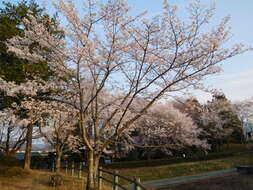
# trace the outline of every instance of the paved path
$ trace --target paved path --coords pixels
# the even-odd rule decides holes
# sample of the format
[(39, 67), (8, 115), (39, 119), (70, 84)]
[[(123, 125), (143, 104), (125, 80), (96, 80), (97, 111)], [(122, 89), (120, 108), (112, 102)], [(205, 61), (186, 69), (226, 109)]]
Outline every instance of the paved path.
[[(212, 172), (204, 173), (203, 173), (196, 175), (187, 176), (174, 178), (165, 179), (148, 182), (143, 184), (148, 190), (151, 189), (155, 189), (160, 186), (165, 186), (170, 184), (183, 183), (195, 181), (203, 179), (207, 179), (208, 178), (222, 176), (234, 173), (236, 172), (236, 168), (232, 168), (234, 169), (222, 170)], [(130, 187), (130, 190), (134, 189), (132, 188), (134, 187)]]

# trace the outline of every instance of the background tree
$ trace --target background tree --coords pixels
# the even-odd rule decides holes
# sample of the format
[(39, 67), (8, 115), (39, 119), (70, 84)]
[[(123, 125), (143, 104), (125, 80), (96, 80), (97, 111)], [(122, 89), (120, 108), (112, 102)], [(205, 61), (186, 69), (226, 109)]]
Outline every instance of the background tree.
[(0, 151), (5, 153), (8, 156), (13, 156), (25, 143), (26, 137), (25, 139), (26, 131), (26, 121), (21, 119), (17, 117), (15, 111), (17, 110), (10, 109), (7, 109), (0, 111)]
[(233, 106), (230, 101), (229, 102), (225, 96), (226, 95), (216, 95), (211, 103), (214, 106), (218, 113), (220, 118), (224, 121), (225, 121), (224, 125), (224, 129), (231, 129), (232, 132), (230, 136), (226, 139), (227, 143), (241, 143), (243, 139), (243, 135), (242, 126), (239, 118), (233, 108)]
[(151, 154), (159, 150), (167, 155), (171, 155), (175, 152), (192, 147), (196, 149), (200, 149), (204, 150), (210, 148), (206, 140), (200, 138), (201, 130), (193, 121), (188, 115), (181, 112), (177, 109), (170, 103), (165, 104), (159, 104), (155, 105), (139, 120), (137, 124), (139, 127), (139, 136), (138, 142), (143, 148), (147, 147), (147, 151), (143, 154)]
[(228, 101), (224, 95), (215, 95), (212, 100), (205, 105), (204, 104), (203, 110), (201, 114), (201, 120), (202, 124), (201, 124), (205, 133), (203, 136), (208, 138), (208, 142), (212, 144), (212, 149), (218, 151), (216, 150), (220, 150), (221, 145), (225, 143), (229, 144), (230, 143), (241, 143), (243, 138), (243, 136), (242, 127), (239, 119), (235, 112), (234, 112), (232, 104)]
[(234, 109), (240, 119), (242, 123), (243, 126), (244, 122), (250, 121), (251, 123), (253, 120), (253, 98), (250, 99), (244, 100), (245, 101), (236, 102), (234, 105)]
[(56, 103), (56, 104), (52, 106), (43, 113), (43, 118), (41, 122), (43, 123), (40, 128), (40, 131), (47, 143), (48, 143), (55, 149), (56, 155), (56, 161), (55, 165), (56, 169), (56, 172), (60, 172), (61, 166), (61, 158), (63, 153), (69, 150), (75, 150), (77, 146), (79, 141), (78, 137), (74, 135), (74, 131), (76, 127), (77, 123), (77, 114), (75, 110), (73, 110), (69, 109), (58, 103)]
[[(236, 45), (229, 49), (223, 47), (230, 34), (226, 26), (229, 19), (225, 17), (218, 26), (207, 32), (205, 25), (210, 23), (213, 9), (203, 9), (197, 1), (189, 5), (190, 16), (187, 22), (178, 17), (175, 6), (170, 5), (165, 1), (163, 14), (149, 20), (144, 18), (142, 13), (134, 17), (129, 15), (129, 8), (126, 2), (122, 0), (108, 1), (101, 5), (92, 0), (87, 1), (80, 18), (78, 10), (73, 3), (60, 0), (57, 7), (66, 19), (64, 30), (66, 35), (64, 40), (54, 38), (42, 24), (34, 17), (30, 17), (23, 22), (28, 26), (23, 37), (15, 37), (8, 41), (8, 51), (13, 52), (19, 57), (27, 59), (32, 62), (46, 61), (56, 74), (51, 81), (32, 81), (34, 84), (31, 92), (25, 83), (16, 86), (5, 80), (0, 80), (0, 88), (10, 90), (14, 96), (22, 89), (23, 95), (38, 101), (44, 99), (61, 102), (79, 111), (79, 126), (83, 142), (88, 149), (88, 161), (87, 190), (97, 189), (98, 183), (96, 179), (99, 161), (102, 153), (110, 143), (122, 135), (131, 133), (134, 127), (134, 123), (156, 102), (168, 94), (191, 87), (201, 88), (200, 82), (207, 76), (220, 71), (220, 62), (245, 51), (242, 45)], [(139, 98), (145, 99), (144, 105), (134, 106)], [(27, 48), (35, 42), (41, 45), (31, 49)], [(56, 92), (49, 95), (45, 92)], [(62, 91), (63, 97), (58, 93)], [(67, 77), (70, 80), (62, 80)]]
[(249, 126), (249, 123), (253, 123), (253, 98), (245, 100), (244, 101), (236, 102), (233, 106), (235, 112), (239, 118), (244, 131), (244, 140), (245, 140), (252, 135), (251, 134), (252, 129), (251, 129), (246, 126)]
[[(213, 149), (219, 148), (221, 144), (225, 143), (241, 143), (243, 138), (242, 127), (239, 121), (237, 114), (234, 110), (233, 106), (229, 100), (227, 100), (225, 96), (221, 94), (216, 94), (218, 95), (214, 95), (212, 101), (208, 101), (206, 104), (202, 105), (194, 98), (189, 98), (185, 100), (183, 99), (177, 99), (173, 104), (184, 113), (185, 113), (192, 118), (195, 124), (199, 127), (203, 129), (202, 138), (203, 139), (207, 138), (209, 143), (213, 144)], [(222, 135), (215, 134), (216, 133), (220, 133)]]
[(219, 116), (219, 114), (216, 109), (212, 108), (214, 107), (208, 106), (206, 104), (206, 107), (205, 105), (201, 114), (201, 122), (200, 126), (203, 130), (202, 136), (202, 138), (207, 139), (208, 142), (211, 146), (211, 150), (214, 151), (219, 151), (224, 141), (232, 132), (230, 129), (225, 130), (224, 127), (224, 125), (226, 121), (222, 120)]
[(195, 124), (200, 127), (201, 123), (201, 116), (203, 109), (203, 105), (198, 102), (198, 101), (195, 97), (191, 97), (183, 99), (183, 98), (176, 97), (175, 101), (173, 101), (173, 106), (179, 110), (181, 112), (185, 114), (187, 114), (187, 116), (191, 117)]

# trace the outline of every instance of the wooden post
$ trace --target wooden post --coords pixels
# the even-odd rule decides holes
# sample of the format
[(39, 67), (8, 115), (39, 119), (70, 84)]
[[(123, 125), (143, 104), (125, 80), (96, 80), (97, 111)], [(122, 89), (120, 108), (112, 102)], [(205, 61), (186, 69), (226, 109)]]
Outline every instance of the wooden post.
[(138, 177), (135, 178), (134, 190), (141, 190), (141, 187), (137, 184), (140, 183), (141, 183), (140, 178)]
[(82, 161), (81, 163), (80, 161), (79, 166), (78, 178), (81, 178), (82, 174)]
[(102, 179), (101, 176), (102, 178), (103, 173), (101, 169), (103, 168), (101, 166), (98, 171), (98, 190), (102, 190)]
[(65, 164), (65, 172), (67, 175), (68, 171), (68, 161), (66, 159)]
[(54, 171), (55, 167), (54, 165), (55, 165), (53, 161), (52, 164), (52, 169), (51, 167), (53, 173), (55, 170)]
[(114, 177), (113, 190), (118, 190), (118, 185), (117, 185), (119, 182), (119, 178), (117, 174), (118, 174), (118, 173), (117, 169), (114, 173)]
[(71, 174), (72, 177), (74, 177), (74, 169), (75, 169), (74, 165), (74, 161), (72, 161)]

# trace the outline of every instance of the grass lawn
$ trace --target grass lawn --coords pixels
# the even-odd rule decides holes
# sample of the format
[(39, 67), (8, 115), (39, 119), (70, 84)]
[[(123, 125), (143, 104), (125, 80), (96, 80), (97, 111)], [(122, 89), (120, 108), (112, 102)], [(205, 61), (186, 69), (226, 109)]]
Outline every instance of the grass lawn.
[(193, 162), (184, 163), (168, 165), (163, 166), (151, 167), (147, 167), (132, 169), (119, 169), (119, 173), (122, 175), (130, 177), (134, 177), (136, 176), (140, 177), (142, 182), (149, 181), (157, 180), (166, 178), (170, 178), (189, 175), (192, 175), (200, 173), (218, 170), (228, 169), (233, 168), (240, 165), (253, 165), (253, 155), (252, 153), (249, 153), (245, 154), (239, 154), (232, 157), (225, 158), (213, 160)]

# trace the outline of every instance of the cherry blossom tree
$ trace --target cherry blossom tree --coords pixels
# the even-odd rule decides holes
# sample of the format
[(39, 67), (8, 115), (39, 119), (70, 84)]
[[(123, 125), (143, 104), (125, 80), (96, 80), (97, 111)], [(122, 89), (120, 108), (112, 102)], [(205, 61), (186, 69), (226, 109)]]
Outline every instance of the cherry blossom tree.
[(225, 122), (226, 124), (226, 120), (223, 120), (219, 115), (219, 114), (215, 108), (208, 106), (204, 106), (203, 110), (201, 113), (200, 121), (201, 121), (200, 125), (201, 125), (203, 133), (200, 135), (204, 138), (211, 144), (211, 148), (213, 151), (220, 148), (220, 146), (225, 138), (232, 134), (232, 130), (230, 129), (225, 129), (224, 126)]
[(151, 152), (153, 150), (162, 150), (165, 154), (171, 155), (174, 150), (178, 150), (190, 147), (194, 147), (198, 149), (209, 149), (209, 145), (205, 139), (199, 139), (202, 131), (187, 114), (181, 112), (172, 105), (172, 103), (167, 103), (165, 104), (157, 104), (152, 107), (137, 123), (139, 126), (139, 133), (138, 144), (144, 147), (148, 147), (148, 152)]
[[(55, 7), (65, 18), (64, 26), (60, 29), (65, 33), (65, 39), (55, 39), (44, 26), (45, 20), (38, 22), (38, 18), (31, 17), (24, 20), (27, 28), (23, 37), (15, 37), (8, 41), (9, 52), (13, 52), (18, 56), (31, 62), (46, 61), (55, 74), (49, 81), (29, 81), (20, 85), (0, 80), (1, 89), (14, 96), (18, 93), (37, 100), (60, 102), (72, 109), (76, 109), (79, 113), (78, 119), (82, 140), (88, 151), (88, 169), (87, 190), (97, 190), (97, 174), (100, 156), (110, 143), (120, 136), (131, 132), (135, 122), (156, 102), (168, 95), (173, 95), (173, 93), (190, 87), (202, 89), (201, 81), (207, 76), (221, 71), (220, 62), (248, 50), (243, 45), (239, 44), (227, 49), (224, 44), (230, 36), (227, 25), (229, 18), (225, 18), (208, 32), (206, 25), (210, 24), (210, 20), (213, 14), (213, 9), (204, 9), (197, 1), (189, 4), (189, 18), (186, 22), (177, 15), (177, 8), (165, 1), (163, 13), (147, 20), (144, 13), (134, 16), (130, 15), (126, 0), (109, 0), (103, 3), (98, 3), (94, 0), (89, 0), (85, 2), (81, 13), (73, 2), (59, 0)], [(137, 107), (133, 106), (138, 98), (144, 99), (146, 101)], [(30, 48), (33, 43), (40, 45)]]
[(48, 143), (55, 149), (56, 153), (56, 161), (55, 165), (56, 169), (56, 172), (59, 172), (61, 167), (61, 158), (64, 151), (71, 150), (75, 150), (79, 141), (78, 137), (74, 136), (74, 131), (76, 128), (78, 122), (77, 118), (77, 114), (76, 110), (70, 109), (69, 109), (63, 105), (56, 102), (52, 105), (53, 104), (48, 104), (51, 106), (42, 114), (44, 115), (42, 120), (41, 123), (40, 131), (42, 135), (45, 139), (47, 143)]
[(203, 110), (201, 113), (201, 124), (203, 128), (206, 133), (206, 135), (202, 135), (207, 137), (208, 141), (213, 145), (213, 149), (217, 148), (219, 149), (221, 144), (234, 142), (238, 143), (242, 142), (243, 133), (242, 132), (242, 127), (240, 122), (235, 112), (234, 111), (232, 104), (226, 98), (223, 94), (217, 94), (219, 95), (214, 95), (213, 100), (208, 102), (207, 104), (203, 106)]
[(25, 136), (26, 144), (24, 160), (24, 169), (30, 169), (31, 162), (31, 158), (32, 144), (33, 139), (40, 138), (41, 136), (38, 129), (40, 120), (42, 119), (43, 113), (47, 108), (47, 104), (43, 102), (39, 102), (34, 100), (30, 98), (24, 98), (19, 105), (14, 105), (14, 108), (15, 106), (17, 110), (19, 110), (21, 116), (24, 120), (26, 123), (26, 138)]
[(183, 113), (187, 114), (187, 116), (191, 117), (195, 124), (199, 126), (201, 122), (201, 117), (203, 106), (203, 105), (199, 103), (197, 99), (194, 97), (182, 98), (176, 97), (174, 101), (173, 102), (173, 106), (178, 109)]
[(1, 111), (0, 112), (0, 151), (4, 151), (6, 155), (13, 156), (22, 146), (25, 142), (26, 126), (26, 120), (21, 119), (17, 117), (15, 111), (11, 109), (5, 109)]
[(253, 98), (249, 99), (243, 101), (237, 102), (234, 104), (234, 109), (235, 111), (238, 115), (242, 123), (242, 125), (243, 125), (245, 121), (249, 121), (252, 122), (253, 120)]
[(251, 133), (251, 129), (248, 127), (249, 123), (253, 123), (253, 99), (251, 98), (243, 101), (239, 101), (233, 104), (233, 108), (235, 112), (238, 116), (241, 122), (241, 124), (243, 128), (244, 134), (246, 138), (244, 139), (247, 139), (249, 134)]
[[(7, 52), (8, 49), (6, 43), (10, 38), (17, 36), (23, 36), (24, 31), (26, 27), (22, 21), (24, 18), (29, 19), (29, 15), (31, 14), (35, 17), (42, 20), (46, 19), (45, 26), (50, 33), (56, 38), (61, 38), (63, 35), (61, 31), (57, 30), (57, 26), (55, 21), (57, 17), (55, 16), (51, 17), (47, 14), (45, 12), (44, 8), (40, 8), (40, 6), (33, 0), (29, 1), (23, 0), (24, 1), (8, 2), (3, 2), (3, 3), (0, 9), (0, 39), (1, 37), (0, 46), (0, 76), (7, 81), (14, 81), (18, 84), (24, 82), (28, 80), (32, 80), (38, 77), (46, 80), (50, 78), (53, 74), (49, 67), (45, 61), (34, 62), (30, 62), (26, 59), (21, 58), (12, 53)], [(30, 160), (32, 144), (32, 140), (33, 136), (32, 134), (36, 132), (36, 128), (34, 128), (33, 124), (26, 126), (27, 128), (22, 127), (22, 132), (26, 131), (25, 138), (25, 163), (24, 168), (29, 169), (30, 167)], [(0, 109), (11, 108), (11, 104), (15, 102), (18, 104), (23, 97), (21, 96), (13, 98), (8, 96), (0, 90)], [(18, 127), (9, 127), (6, 134), (14, 133)], [(31, 48), (39, 44), (34, 43), (28, 48)]]

